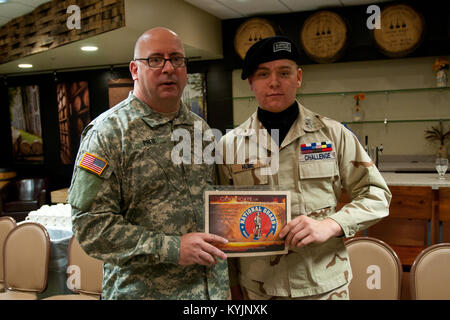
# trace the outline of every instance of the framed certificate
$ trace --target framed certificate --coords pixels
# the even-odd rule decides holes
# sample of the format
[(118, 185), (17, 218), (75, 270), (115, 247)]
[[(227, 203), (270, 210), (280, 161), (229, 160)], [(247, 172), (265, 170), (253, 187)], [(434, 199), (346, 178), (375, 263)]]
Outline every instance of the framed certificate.
[(289, 222), (291, 217), (290, 210), (290, 193), (287, 191), (205, 191), (205, 229), (207, 233), (215, 234), (227, 239), (229, 242), (225, 245), (215, 245), (230, 257), (260, 256), (265, 255), (286, 254), (287, 250), (284, 239), (279, 239), (279, 234), (283, 227)]

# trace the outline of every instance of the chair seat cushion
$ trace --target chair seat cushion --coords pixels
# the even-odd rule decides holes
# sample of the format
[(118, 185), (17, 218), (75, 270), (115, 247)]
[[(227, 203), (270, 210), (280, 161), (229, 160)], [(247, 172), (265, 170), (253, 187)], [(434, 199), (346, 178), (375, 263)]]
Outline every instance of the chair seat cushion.
[(18, 291), (6, 290), (5, 292), (1, 293), (0, 294), (0, 300), (37, 300), (37, 296), (36, 293), (32, 292), (24, 292)]
[(47, 298), (41, 299), (44, 300), (98, 300), (100, 299), (91, 296), (80, 294), (70, 294), (66, 295), (59, 295), (51, 296)]
[(39, 209), (38, 206), (38, 202), (34, 200), (30, 200), (26, 201), (12, 201), (4, 203), (4, 206), (3, 211), (6, 212), (18, 212), (31, 211)]

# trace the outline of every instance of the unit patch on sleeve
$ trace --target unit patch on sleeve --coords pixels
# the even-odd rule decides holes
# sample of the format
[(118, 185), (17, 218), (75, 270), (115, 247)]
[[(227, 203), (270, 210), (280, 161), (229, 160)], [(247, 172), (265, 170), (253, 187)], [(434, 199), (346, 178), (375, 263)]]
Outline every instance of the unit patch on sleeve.
[(332, 143), (328, 141), (324, 142), (317, 142), (305, 144), (301, 144), (300, 147), (301, 154), (299, 160), (302, 161), (320, 160), (331, 159), (335, 159), (335, 153), (333, 150)]
[(85, 152), (80, 161), (79, 166), (88, 170), (100, 176), (103, 171), (106, 167), (108, 163), (104, 160), (97, 157), (87, 152)]

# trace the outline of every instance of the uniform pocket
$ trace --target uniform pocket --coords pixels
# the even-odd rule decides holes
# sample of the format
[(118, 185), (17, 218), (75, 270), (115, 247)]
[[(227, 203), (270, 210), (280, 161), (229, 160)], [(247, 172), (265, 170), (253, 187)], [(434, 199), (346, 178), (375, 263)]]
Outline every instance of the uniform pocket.
[(336, 205), (336, 198), (334, 194), (333, 184), (336, 179), (337, 181), (338, 171), (335, 161), (331, 161), (315, 160), (317, 161), (305, 162), (300, 162), (299, 165), (300, 189), (304, 199), (307, 213), (320, 209)]

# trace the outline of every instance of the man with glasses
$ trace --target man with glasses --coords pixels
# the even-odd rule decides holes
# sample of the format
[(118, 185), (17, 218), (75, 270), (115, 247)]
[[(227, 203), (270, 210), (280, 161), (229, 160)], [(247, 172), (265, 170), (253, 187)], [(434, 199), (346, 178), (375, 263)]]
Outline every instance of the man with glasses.
[(171, 151), (174, 145), (170, 135), (177, 129), (187, 130), (193, 137), (194, 121), (201, 121), (203, 130), (208, 130), (208, 125), (181, 103), (181, 96), (187, 80), (186, 59), (182, 43), (178, 36), (170, 30), (158, 27), (145, 32), (136, 42), (134, 58), (130, 63), (130, 71), (135, 84), (127, 99), (100, 115), (85, 128), (77, 158), (69, 194), (69, 202), (72, 207), (73, 230), (78, 241), (88, 254), (104, 262), (102, 299), (225, 299), (229, 297), (229, 290), (226, 255), (215, 247), (212, 243), (226, 243), (227, 240), (215, 235), (204, 233), (203, 192), (205, 187), (214, 183), (215, 173), (214, 164), (175, 164), (171, 159)]

